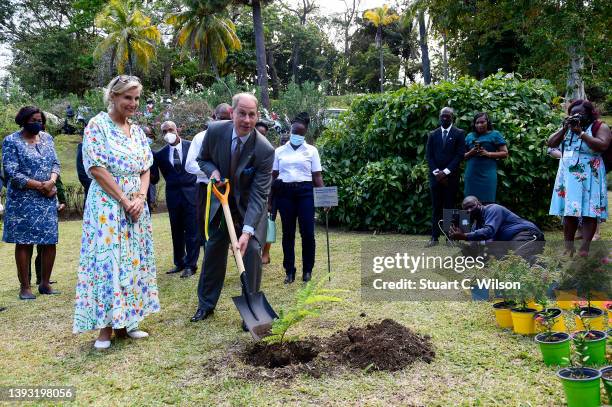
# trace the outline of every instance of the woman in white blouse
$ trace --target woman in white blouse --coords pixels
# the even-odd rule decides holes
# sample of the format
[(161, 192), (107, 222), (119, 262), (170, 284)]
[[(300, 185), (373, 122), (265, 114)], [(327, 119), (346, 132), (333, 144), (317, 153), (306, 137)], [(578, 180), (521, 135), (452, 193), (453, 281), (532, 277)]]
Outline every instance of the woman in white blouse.
[(283, 234), (282, 238), (283, 256), (284, 254), (283, 264), (286, 274), (285, 283), (289, 284), (295, 281), (295, 241), (296, 219), (299, 223), (299, 227), (302, 243), (302, 279), (306, 282), (310, 280), (314, 264), (315, 252), (314, 219), (315, 212), (314, 208), (313, 187), (323, 187), (322, 170), (318, 150), (313, 146), (305, 142), (305, 135), (308, 129), (309, 118), (307, 113), (299, 113), (292, 122), (290, 140), (276, 149), (272, 175), (273, 179), (279, 178), (283, 181), (279, 188), (276, 203), (281, 216)]

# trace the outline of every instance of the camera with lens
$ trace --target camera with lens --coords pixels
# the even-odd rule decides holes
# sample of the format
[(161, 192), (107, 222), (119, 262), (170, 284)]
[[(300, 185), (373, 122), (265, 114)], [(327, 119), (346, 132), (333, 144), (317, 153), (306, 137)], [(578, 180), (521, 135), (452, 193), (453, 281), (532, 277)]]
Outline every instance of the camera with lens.
[(582, 115), (578, 113), (567, 117), (566, 118), (565, 120), (564, 120), (567, 125), (571, 127), (579, 126), (581, 123), (582, 119)]

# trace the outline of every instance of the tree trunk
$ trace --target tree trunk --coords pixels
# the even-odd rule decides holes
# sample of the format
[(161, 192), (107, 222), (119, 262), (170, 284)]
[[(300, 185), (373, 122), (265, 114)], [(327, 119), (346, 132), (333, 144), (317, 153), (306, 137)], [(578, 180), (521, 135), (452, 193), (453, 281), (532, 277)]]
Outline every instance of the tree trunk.
[(292, 78), (293, 82), (298, 83), (299, 83), (298, 78), (299, 52), (298, 39), (297, 41), (297, 38), (294, 42), (292, 49), (292, 57), (291, 55), (292, 63)]
[(130, 42), (130, 38), (128, 35), (127, 42), (127, 49), (128, 69), (128, 73), (131, 77), (132, 73), (132, 52)]
[(449, 69), (448, 65), (447, 48), (447, 37), (446, 32), (445, 30), (442, 34), (443, 42), (443, 77), (445, 81), (449, 81)]
[(271, 82), (272, 90), (272, 96), (275, 100), (279, 98), (280, 88), (280, 81), (276, 70), (274, 57), (272, 50), (268, 48), (266, 51), (267, 60), (270, 71)]
[(422, 67), (424, 83), (427, 85), (431, 84), (431, 75), (429, 54), (427, 40), (427, 28), (425, 22), (425, 18), (424, 11), (420, 10), (418, 15), (419, 31), (419, 41), (421, 52)]
[(382, 34), (382, 25), (379, 25), (377, 29), (376, 40), (376, 45), (378, 46), (379, 50), (379, 61), (380, 79), (379, 77), (380, 85), (380, 89), (381, 93), (384, 92), (384, 61), (383, 57)]
[(584, 83), (582, 79), (582, 72), (584, 65), (584, 58), (577, 50), (576, 46), (573, 45), (569, 47), (568, 52), (570, 56), (570, 63), (567, 81), (565, 100), (569, 103), (573, 100), (582, 99), (586, 99), (586, 96), (584, 87)]
[(258, 86), (260, 87), (261, 95), (261, 103), (266, 109), (270, 109), (270, 101), (268, 89), (268, 82), (266, 62), (266, 55), (264, 37), (264, 31), (261, 10), (261, 4), (259, 0), (254, 0), (252, 4), (253, 10), (253, 16), (254, 32), (256, 47), (257, 69), (257, 76)]

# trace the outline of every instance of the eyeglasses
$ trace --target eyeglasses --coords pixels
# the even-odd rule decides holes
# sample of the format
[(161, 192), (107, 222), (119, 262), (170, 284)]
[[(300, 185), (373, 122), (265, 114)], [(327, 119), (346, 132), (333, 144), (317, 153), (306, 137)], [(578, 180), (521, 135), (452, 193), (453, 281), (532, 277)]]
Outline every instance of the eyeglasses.
[(140, 79), (136, 76), (128, 75), (119, 75), (113, 83), (111, 87), (111, 89), (113, 88), (120, 82), (125, 84), (130, 82), (133, 81), (140, 83)]

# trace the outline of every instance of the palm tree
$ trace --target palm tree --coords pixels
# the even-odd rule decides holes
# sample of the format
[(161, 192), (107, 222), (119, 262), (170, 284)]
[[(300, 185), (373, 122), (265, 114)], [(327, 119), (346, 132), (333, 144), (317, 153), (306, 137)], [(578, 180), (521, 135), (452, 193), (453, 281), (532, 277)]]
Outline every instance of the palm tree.
[(187, 9), (181, 12), (172, 13), (166, 18), (166, 22), (172, 25), (177, 29), (176, 42), (179, 46), (197, 51), (201, 68), (209, 66), (218, 81), (219, 80), (218, 65), (224, 63), (228, 56), (229, 52), (241, 49), (241, 43), (236, 33), (235, 25), (230, 19), (216, 15), (220, 11), (211, 2), (204, 0), (183, 0)]
[(382, 93), (384, 90), (384, 65), (383, 58), (382, 35), (382, 31), (383, 27), (393, 23), (399, 19), (399, 16), (393, 11), (389, 12), (389, 6), (385, 4), (381, 7), (364, 11), (363, 18), (369, 21), (377, 28), (376, 37), (376, 45), (379, 49), (380, 55), (380, 89)]
[(156, 46), (161, 40), (161, 35), (157, 27), (151, 24), (151, 19), (142, 13), (138, 5), (134, 1), (111, 0), (95, 18), (95, 24), (106, 32), (107, 36), (99, 43), (94, 51), (94, 57), (98, 58), (111, 49), (111, 70), (113, 62), (119, 73), (123, 73), (127, 62), (128, 72), (132, 76), (134, 59), (140, 68), (144, 71), (148, 71), (150, 62), (156, 53)]
[(257, 71), (257, 79), (261, 94), (262, 104), (266, 109), (270, 109), (270, 101), (268, 87), (268, 79), (266, 59), (266, 54), (264, 36), (264, 30), (261, 9), (263, 5), (271, 2), (273, 0), (234, 0), (234, 3), (252, 6), (255, 43), (256, 47)]

